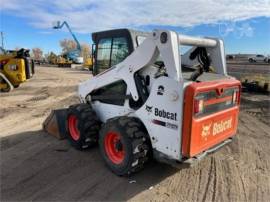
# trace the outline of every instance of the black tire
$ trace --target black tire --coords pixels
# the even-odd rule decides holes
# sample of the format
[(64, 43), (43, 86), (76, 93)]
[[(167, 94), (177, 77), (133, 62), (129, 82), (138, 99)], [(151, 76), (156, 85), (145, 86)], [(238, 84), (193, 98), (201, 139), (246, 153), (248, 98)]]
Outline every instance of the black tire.
[(32, 73), (31, 68), (29, 62), (27, 58), (24, 58), (25, 64), (25, 69), (26, 79), (30, 79), (32, 76), (32, 74), (31, 71)]
[(11, 91), (11, 89), (9, 85), (7, 88), (1, 89), (1, 92), (6, 93)]
[[(31, 65), (32, 75), (36, 74), (35, 73), (35, 65), (34, 60), (31, 60)], [(40, 65), (40, 64), (39, 63), (39, 65)]]
[[(138, 171), (142, 169), (144, 165), (148, 160), (151, 148), (150, 143), (147, 132), (144, 126), (139, 119), (132, 117), (118, 117), (107, 121), (103, 126), (100, 132), (99, 139), (99, 145), (102, 156), (105, 162), (110, 169), (116, 174), (120, 176), (127, 175)], [(120, 141), (114, 143), (115, 150), (119, 150), (116, 152), (124, 152), (123, 159), (116, 163), (114, 161), (108, 151), (107, 145), (106, 143), (109, 137), (113, 133), (119, 135)], [(119, 147), (119, 143), (120, 145), (120, 150)]]
[[(72, 146), (77, 149), (80, 150), (88, 148), (97, 144), (98, 142), (98, 135), (100, 128), (101, 123), (98, 118), (95, 112), (91, 107), (89, 104), (76, 104), (78, 105), (73, 105), (69, 107), (67, 115), (67, 124), (66, 122), (67, 129), (66, 127), (67, 133), (67, 138)], [(79, 132), (78, 137), (73, 134), (74, 130), (78, 130), (75, 132)], [(73, 119), (78, 120), (74, 124), (71, 119)]]
[(249, 60), (250, 63), (253, 63), (253, 59), (251, 57)]

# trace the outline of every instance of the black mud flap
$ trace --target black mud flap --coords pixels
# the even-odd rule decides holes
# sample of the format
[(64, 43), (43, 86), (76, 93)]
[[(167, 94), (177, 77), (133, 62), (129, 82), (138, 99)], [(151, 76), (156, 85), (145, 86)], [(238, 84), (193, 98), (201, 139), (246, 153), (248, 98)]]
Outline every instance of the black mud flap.
[(32, 59), (25, 57), (27, 58), (24, 58), (25, 63), (26, 79), (28, 79), (32, 78), (35, 73), (35, 68), (34, 61)]
[(35, 73), (35, 65), (34, 60), (31, 59), (31, 67), (32, 75), (36, 74)]
[(66, 124), (67, 112), (68, 109), (65, 108), (63, 109), (52, 110), (48, 117), (47, 117), (43, 123), (43, 130), (47, 132), (49, 134), (55, 136), (57, 139), (62, 140), (60, 139), (65, 139), (67, 134), (66, 128)]
[(29, 64), (29, 62), (27, 58), (24, 58), (25, 63), (25, 67), (26, 79), (30, 79), (32, 77), (32, 73), (31, 64)]

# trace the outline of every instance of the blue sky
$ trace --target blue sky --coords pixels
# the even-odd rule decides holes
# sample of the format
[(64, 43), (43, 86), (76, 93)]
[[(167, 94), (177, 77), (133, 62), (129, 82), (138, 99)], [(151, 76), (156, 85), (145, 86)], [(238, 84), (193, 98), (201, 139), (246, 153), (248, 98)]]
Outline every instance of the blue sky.
[(66, 37), (72, 39), (66, 28), (59, 30), (53, 30), (51, 27), (53, 21), (60, 20), (64, 20), (68, 21), (79, 41), (83, 43), (92, 43), (91, 38), (91, 33), (95, 31), (124, 27), (148, 31), (155, 29), (169, 29), (174, 30), (180, 33), (196, 36), (206, 36), (222, 38), (225, 42), (226, 53), (255, 53), (270, 54), (270, 0), (264, 0), (253, 1), (245, 0), (235, 0), (231, 1), (227, 0), (220, 1), (206, 0), (183, 0), (177, 1), (169, 0), (165, 1), (161, 0), (137, 0), (131, 1), (109, 0), (111, 1), (101, 0), (97, 1), (91, 0), (79, 0), (75, 1), (71, 0), (62, 1), (58, 0), (51, 1), (39, 0), (1, 0), (0, 17), (0, 31), (4, 32), (4, 44), (6, 49), (13, 49), (17, 47), (23, 47), (27, 48), (40, 47), (46, 52), (53, 51), (57, 53), (62, 52), (58, 42)]

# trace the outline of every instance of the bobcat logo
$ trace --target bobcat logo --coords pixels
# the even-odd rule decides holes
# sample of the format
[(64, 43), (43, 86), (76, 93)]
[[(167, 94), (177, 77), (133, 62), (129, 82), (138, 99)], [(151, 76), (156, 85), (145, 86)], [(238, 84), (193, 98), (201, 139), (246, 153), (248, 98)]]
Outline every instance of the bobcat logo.
[(205, 138), (209, 135), (210, 135), (210, 131), (212, 124), (213, 123), (211, 123), (207, 125), (203, 125), (202, 127), (202, 131), (201, 136)]
[(153, 106), (151, 107), (146, 105), (146, 111), (149, 113), (153, 112), (152, 111)]

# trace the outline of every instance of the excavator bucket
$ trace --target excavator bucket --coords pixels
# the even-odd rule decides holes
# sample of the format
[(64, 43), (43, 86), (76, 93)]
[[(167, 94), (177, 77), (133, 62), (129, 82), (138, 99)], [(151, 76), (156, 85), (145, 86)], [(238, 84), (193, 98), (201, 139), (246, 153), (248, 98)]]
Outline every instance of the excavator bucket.
[(45, 120), (43, 123), (43, 130), (47, 132), (49, 134), (55, 136), (58, 140), (65, 139), (66, 137), (66, 124), (67, 112), (67, 108), (63, 109), (52, 110), (50, 114)]

